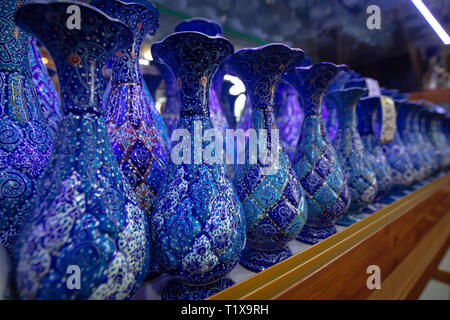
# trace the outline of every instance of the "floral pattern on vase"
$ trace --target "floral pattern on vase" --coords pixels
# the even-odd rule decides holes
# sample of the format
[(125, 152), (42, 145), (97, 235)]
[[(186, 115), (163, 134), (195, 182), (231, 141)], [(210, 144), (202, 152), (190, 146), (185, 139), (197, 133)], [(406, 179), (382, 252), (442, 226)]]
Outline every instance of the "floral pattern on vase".
[(60, 99), (55, 86), (52, 81), (44, 64), (43, 64), (41, 55), (35, 39), (30, 36), (30, 63), (33, 81), (44, 116), (48, 125), (52, 131), (54, 137), (56, 133), (62, 116)]
[(365, 157), (363, 144), (357, 128), (356, 110), (356, 106), (361, 97), (368, 91), (360, 88), (349, 88), (329, 92), (326, 96), (327, 106), (331, 105), (338, 110), (338, 115), (339, 129), (333, 142), (339, 161), (341, 167), (345, 174), (351, 197), (350, 205), (344, 216), (335, 222), (340, 225), (348, 226), (362, 219), (363, 215), (360, 211), (372, 203), (377, 193), (377, 182), (375, 174), (367, 158)]
[(151, 103), (148, 99), (144, 90), (142, 77), (139, 66), (139, 53), (142, 42), (145, 36), (154, 34), (159, 25), (157, 9), (147, 0), (145, 5), (131, 1), (119, 1), (95, 0), (90, 3), (106, 14), (125, 23), (134, 34), (134, 41), (131, 46), (115, 54), (112, 65), (113, 72), (111, 90), (105, 116), (108, 131), (116, 158), (129, 183), (132, 187), (143, 209), (148, 214), (152, 211), (157, 195), (166, 176), (166, 169), (169, 158), (169, 149), (161, 133), (158, 129), (150, 108)]
[[(237, 263), (245, 244), (245, 224), (243, 211), (218, 150), (210, 150), (209, 154), (216, 161), (197, 159), (199, 150), (207, 150), (208, 141), (198, 142), (206, 131), (213, 128), (209, 115), (208, 99), (210, 82), (219, 65), (233, 53), (233, 47), (229, 41), (220, 37), (210, 37), (204, 34), (195, 32), (180, 32), (171, 35), (152, 46), (152, 54), (156, 61), (165, 63), (174, 75), (179, 88), (178, 92), (181, 105), (181, 112), (178, 128), (195, 139), (184, 140), (173, 146), (172, 153), (182, 156), (182, 161), (173, 161), (168, 164), (168, 174), (157, 200), (157, 205), (151, 215), (152, 244), (156, 249), (156, 256), (162, 269), (174, 277), (165, 287), (162, 294), (162, 299), (203, 299), (233, 284), (226, 276)], [(215, 146), (222, 151), (222, 142)]]
[[(293, 49), (281, 44), (272, 44), (252, 49), (242, 49), (236, 52), (228, 62), (230, 66), (244, 83), (249, 93), (251, 104), (251, 127), (257, 131), (258, 147), (254, 146), (260, 156), (250, 154), (251, 138), (245, 147), (245, 164), (236, 166), (235, 176), (233, 182), (245, 212), (247, 231), (247, 244), (240, 261), (241, 265), (254, 272), (259, 272), (291, 256), (291, 252), (286, 243), (295, 238), (301, 230), (307, 219), (307, 208), (302, 188), (291, 166), (289, 159), (278, 143), (278, 138), (273, 139), (273, 135), (278, 134), (273, 107), (275, 89), (284, 72), (292, 70), (304, 57), (303, 52), (298, 49)], [(261, 155), (269, 152), (273, 155), (269, 161), (263, 161)], [(261, 130), (266, 130), (264, 136)]]
[(33, 82), (30, 64), (30, 49), (29, 36), (16, 25), (13, 19), (15, 11), (23, 5), (25, 1), (0, 0), (0, 134), (0, 245), (4, 246), (10, 255), (14, 254), (16, 241), (24, 220), (30, 209), (32, 199), (36, 193), (37, 186), (48, 163), (53, 145), (52, 133), (46, 122)]
[[(50, 52), (56, 64), (61, 87), (63, 114), (51, 159), (40, 184), (32, 213), (25, 223), (17, 248), (18, 258), (17, 283), (21, 299), (128, 299), (144, 279), (149, 266), (149, 234), (147, 219), (136, 198), (116, 162), (102, 114), (102, 96), (103, 88), (102, 67), (110, 55), (132, 43), (132, 34), (124, 23), (110, 18), (94, 8), (80, 2), (66, 1), (64, 2), (30, 3), (19, 9), (15, 17), (18, 24), (42, 42)], [(68, 6), (78, 5), (83, 21), (80, 30), (65, 28)], [(80, 290), (71, 290), (66, 284), (67, 273), (71, 266), (78, 266), (80, 274)]]
[(305, 193), (306, 201), (308, 208), (308, 218), (305, 225), (297, 239), (306, 243), (313, 244), (336, 233), (335, 221), (345, 213), (350, 203), (350, 195), (344, 175), (339, 165), (335, 151), (329, 140), (322, 116), (322, 103), (324, 92), (333, 79), (344, 66), (337, 66), (331, 63), (320, 63), (307, 67), (297, 68), (285, 76), (297, 90), (305, 115), (300, 139), (297, 146), (297, 152), (294, 157), (293, 166)]
[(380, 97), (367, 97), (360, 100), (357, 106), (357, 127), (363, 143), (365, 156), (374, 171), (377, 182), (377, 195), (374, 203), (363, 209), (365, 213), (373, 213), (384, 206), (377, 202), (390, 191), (393, 185), (392, 174), (392, 169), (384, 153), (381, 145), (374, 129), (373, 122), (376, 118), (375, 115), (377, 112), (381, 112), (380, 103)]

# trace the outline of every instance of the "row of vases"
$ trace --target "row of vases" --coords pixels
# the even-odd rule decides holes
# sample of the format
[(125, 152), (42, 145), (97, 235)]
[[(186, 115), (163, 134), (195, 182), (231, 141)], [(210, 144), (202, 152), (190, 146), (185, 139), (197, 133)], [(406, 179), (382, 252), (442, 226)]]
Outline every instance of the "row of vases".
[[(1, 169), (2, 191), (0, 225), (2, 243), (13, 252), (15, 237), (19, 235), (15, 256), (17, 287), (21, 298), (96, 299), (129, 299), (145, 278), (163, 271), (173, 276), (161, 295), (166, 299), (202, 299), (231, 285), (232, 281), (226, 277), (238, 262), (252, 271), (260, 271), (290, 256), (287, 243), (295, 238), (312, 244), (335, 233), (335, 222), (348, 225), (362, 219), (362, 212), (371, 205), (392, 202), (415, 182), (449, 166), (448, 122), (430, 106), (424, 107), (406, 101), (395, 92), (390, 92), (396, 101), (398, 129), (391, 142), (380, 144), (380, 135), (396, 112), (382, 104), (380, 98), (360, 98), (367, 92), (356, 75), (344, 76), (346, 67), (325, 63), (305, 66), (303, 51), (278, 44), (234, 52), (233, 46), (224, 38), (207, 36), (220, 33), (220, 28), (208, 21), (192, 20), (178, 26), (176, 32), (152, 47), (152, 57), (165, 65), (167, 100), (163, 117), (168, 125), (179, 115), (176, 126), (167, 125), (168, 132), (180, 140), (169, 141), (159, 114), (144, 86), (138, 63), (139, 49), (144, 37), (154, 33), (158, 27), (158, 12), (150, 2), (94, 0), (89, 5), (72, 1), (24, 4), (8, 0), (1, 10), (11, 13), (17, 10), (14, 21), (44, 44), (55, 61), (60, 84), (62, 116), (54, 102), (41, 106), (26, 58), (17, 53), (28, 54), (28, 36), (15, 25), (11, 15), (5, 21), (10, 28), (17, 50), (1, 52), (12, 59), (1, 68), (2, 88), (7, 87), (3, 120)], [(226, 68), (243, 80), (250, 99), (250, 127), (257, 131), (257, 155), (268, 153), (273, 155), (267, 163), (261, 156), (254, 159), (248, 142), (245, 146), (245, 163), (229, 168), (223, 164), (196, 161), (199, 150), (211, 150), (209, 143), (194, 140), (214, 127), (222, 132), (230, 125), (218, 102), (217, 91)], [(278, 144), (277, 118), (274, 107), (286, 103), (274, 94), (282, 78), (289, 94), (290, 107), (282, 108), (278, 115), (301, 112), (302, 131), (294, 120), (285, 124)], [(67, 8), (73, 4), (80, 6), (82, 21), (80, 30), (66, 28)], [(68, 272), (74, 265), (81, 271), (80, 288), (67, 286)], [(104, 95), (106, 64), (113, 68), (109, 88)], [(414, 144), (426, 152), (412, 157), (405, 143)], [(46, 85), (39, 98), (57, 96)], [(224, 160), (216, 148), (209, 155)], [(219, 78), (214, 89), (209, 86), (217, 73)], [(295, 104), (295, 90), (299, 95), (301, 108)], [(192, 139), (187, 142), (178, 133), (187, 133)], [(335, 129), (332, 142), (327, 127)], [(283, 151), (282, 145), (290, 147), (289, 156)], [(53, 136), (52, 123), (59, 123)], [(324, 122), (322, 110), (328, 111)], [(173, 162), (175, 156), (184, 160)]]

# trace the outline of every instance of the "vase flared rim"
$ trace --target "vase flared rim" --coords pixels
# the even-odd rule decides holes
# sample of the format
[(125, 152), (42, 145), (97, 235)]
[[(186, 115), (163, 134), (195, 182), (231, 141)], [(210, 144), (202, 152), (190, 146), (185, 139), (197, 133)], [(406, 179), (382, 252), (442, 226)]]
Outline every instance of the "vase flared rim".
[[(159, 18), (159, 12), (156, 7), (151, 1), (147, 0), (114, 0), (114, 1), (124, 5), (136, 5), (145, 7), (151, 11), (154, 14), (155, 18)], [(93, 1), (89, 3), (93, 6), (97, 3), (109, 3), (112, 1), (110, 0), (93, 0)]]
[(206, 39), (204, 40), (209, 39), (209, 41), (222, 41), (231, 47), (231, 55), (234, 51), (234, 48), (232, 44), (229, 40), (224, 37), (220, 36), (209, 36), (203, 33), (195, 31), (182, 31), (180, 32), (176, 32), (169, 35), (159, 41), (154, 43), (151, 47), (152, 54), (156, 61), (160, 63), (165, 64), (158, 53), (159, 49), (160, 45), (161, 46), (169, 40), (173, 38), (175, 38), (181, 35), (187, 35), (189, 34), (198, 36), (201, 38)]
[(235, 52), (235, 54), (241, 54), (245, 52), (256, 52), (260, 51), (260, 52), (272, 47), (280, 47), (288, 49), (289, 51), (298, 53), (302, 56), (299, 62), (303, 60), (305, 56), (303, 50), (299, 48), (292, 48), (282, 43), (270, 43), (261, 46), (255, 47), (249, 47), (240, 49)]
[[(133, 35), (131, 31), (127, 25), (123, 22), (118, 19), (111, 17), (103, 12), (97, 8), (87, 3), (82, 2), (74, 0), (33, 0), (33, 2), (26, 3), (15, 11), (14, 20), (17, 25), (24, 30), (35, 37), (33, 32), (29, 29), (27, 24), (24, 19), (22, 20), (18, 14), (26, 8), (29, 7), (46, 5), (47, 6), (59, 5), (60, 4), (68, 6), (70, 5), (74, 5), (82, 7), (89, 9), (98, 14), (113, 24), (120, 25), (124, 30), (122, 31), (128, 34), (124, 34), (127, 41), (126, 42), (128, 46), (132, 44), (133, 40)], [(23, 14), (29, 15), (25, 11)]]
[(344, 64), (340, 64), (340, 65), (332, 63), (333, 62), (320, 62), (306, 66), (302, 66), (296, 67), (294, 71), (298, 71), (296, 70), (303, 71), (307, 71), (315, 69), (320, 68), (327, 66), (332, 68), (336, 68), (337, 72), (343, 71), (347, 71), (348, 70), (348, 66)]
[[(205, 34), (209, 36), (216, 36), (222, 34), (223, 32), (222, 26), (220, 24), (213, 20), (201, 17), (195, 17), (188, 19), (184, 20), (177, 24), (175, 28), (175, 32), (185, 32), (190, 31), (192, 30), (185, 29), (179, 30), (179, 28), (181, 28), (185, 25), (187, 25), (193, 23), (202, 23), (206, 25), (211, 27), (216, 30), (216, 34), (215, 35), (211, 35), (207, 33), (204, 33)], [(199, 32), (203, 33), (203, 32), (199, 31), (193, 31), (195, 32)]]

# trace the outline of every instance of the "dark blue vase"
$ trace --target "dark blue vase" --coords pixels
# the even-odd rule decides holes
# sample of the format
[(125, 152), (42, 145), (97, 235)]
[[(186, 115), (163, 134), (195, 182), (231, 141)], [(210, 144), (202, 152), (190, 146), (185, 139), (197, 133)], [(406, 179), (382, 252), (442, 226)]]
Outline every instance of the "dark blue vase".
[(49, 127), (52, 131), (53, 136), (55, 135), (59, 126), (59, 122), (62, 118), (61, 105), (59, 96), (55, 86), (52, 81), (44, 64), (43, 64), (41, 55), (35, 39), (30, 36), (30, 64), (32, 73), (33, 83), (35, 87), (42, 110), (44, 116)]
[(112, 66), (113, 72), (111, 90), (106, 108), (105, 118), (109, 135), (116, 158), (129, 183), (132, 187), (143, 209), (149, 214), (153, 210), (155, 200), (166, 174), (166, 168), (169, 155), (169, 148), (157, 127), (154, 119), (150, 110), (150, 102), (147, 98), (144, 90), (142, 77), (139, 66), (139, 53), (142, 42), (145, 36), (154, 34), (159, 25), (157, 9), (147, 0), (145, 5), (131, 1), (117, 1), (95, 0), (90, 3), (110, 16), (124, 22), (134, 33), (134, 43), (128, 48), (117, 52), (113, 58)]
[(43, 113), (32, 79), (32, 71), (30, 67), (30, 49), (29, 36), (17, 26), (13, 20), (14, 12), (23, 5), (25, 1), (1, 0), (0, 5), (0, 244), (6, 248), (9, 254), (13, 254), (16, 240), (23, 222), (30, 209), (32, 197), (36, 194), (37, 185), (48, 163), (53, 145), (52, 132)]
[[(21, 297), (28, 299), (124, 299), (130, 297), (146, 276), (149, 263), (149, 236), (147, 219), (136, 198), (116, 162), (102, 114), (102, 98), (103, 88), (102, 67), (111, 55), (132, 43), (132, 35), (126, 25), (81, 2), (66, 1), (64, 2), (30, 3), (18, 10), (15, 19), (21, 27), (31, 33), (45, 45), (55, 61), (61, 88), (63, 115), (50, 161), (39, 186), (32, 213), (25, 223), (17, 249), (18, 262), (17, 273), (17, 285)], [(82, 18), (81, 29), (69, 30), (66, 26), (68, 8), (72, 5), (78, 6)], [(79, 286), (71, 279), (70, 275), (79, 276)]]
[(322, 116), (322, 100), (325, 91), (334, 78), (343, 67), (328, 63), (320, 63), (305, 67), (297, 68), (285, 76), (297, 90), (305, 115), (300, 139), (297, 148), (297, 152), (294, 157), (293, 166), (296, 173), (304, 190), (308, 207), (308, 220), (297, 239), (306, 243), (313, 244), (336, 233), (335, 221), (344, 215), (350, 203), (350, 195), (344, 175), (339, 165), (335, 151), (329, 140)]
[[(391, 189), (393, 185), (392, 174), (392, 169), (384, 153), (378, 137), (380, 133), (377, 134), (373, 124), (376, 118), (376, 114), (382, 111), (380, 107), (380, 97), (374, 97), (367, 97), (360, 100), (357, 106), (357, 126), (364, 148), (364, 155), (369, 162), (376, 176), (377, 184), (377, 193), (375, 202), (367, 207), (364, 211), (366, 213), (372, 213), (382, 208), (382, 204), (378, 203), (381, 197), (385, 196)], [(382, 128), (379, 124), (376, 128)]]
[(426, 102), (424, 103), (427, 115), (426, 119), (425, 128), (428, 135), (430, 141), (437, 155), (438, 163), (438, 171), (445, 170), (449, 166), (450, 162), (450, 156), (449, 149), (446, 143), (446, 139), (442, 131), (442, 123), (444, 119), (444, 109), (430, 102)]
[[(387, 198), (382, 200), (384, 202), (389, 203), (393, 200), (396, 200), (400, 197), (406, 195), (405, 190), (412, 186), (412, 185), (416, 180), (417, 173), (412, 162), (408, 151), (402, 139), (398, 130), (396, 130), (392, 141), (381, 146), (392, 169), (393, 190)], [(402, 104), (407, 102), (405, 100), (394, 101), (397, 114), (397, 127), (399, 127), (399, 122), (398, 111)]]
[[(278, 134), (274, 116), (273, 103), (275, 89), (284, 72), (292, 70), (304, 57), (303, 52), (298, 49), (293, 49), (281, 44), (273, 44), (253, 49), (243, 49), (236, 52), (228, 62), (231, 67), (244, 83), (249, 93), (251, 104), (251, 127), (255, 132), (256, 141), (249, 138), (248, 142), (245, 147), (245, 164), (237, 166), (233, 182), (245, 211), (247, 231), (247, 243), (240, 262), (243, 266), (252, 271), (259, 272), (291, 256), (291, 252), (286, 243), (295, 238), (301, 230), (307, 218), (307, 208), (302, 188), (292, 168), (289, 160), (274, 136)], [(263, 161), (261, 155), (270, 152), (273, 156), (267, 161)], [(257, 155), (249, 153), (251, 149), (259, 151)]]
[(162, 299), (203, 299), (233, 284), (226, 276), (238, 262), (245, 243), (245, 227), (244, 214), (218, 149), (222, 150), (222, 143), (216, 142), (216, 149), (207, 153), (209, 143), (201, 138), (208, 132), (214, 131), (209, 115), (208, 99), (210, 82), (219, 65), (233, 53), (233, 47), (229, 41), (220, 37), (211, 37), (195, 32), (179, 32), (171, 35), (152, 46), (152, 54), (155, 59), (166, 64), (177, 80), (181, 111), (178, 129), (173, 133), (182, 139), (174, 144), (172, 151), (172, 161), (168, 164), (167, 176), (157, 200), (157, 205), (151, 215), (152, 244), (156, 249), (156, 256), (161, 267), (174, 278), (165, 287), (162, 294)]
[(304, 115), (303, 111), (300, 106), (298, 94), (294, 87), (282, 80), (277, 89), (275, 95), (275, 102), (276, 124), (280, 131), (280, 142), (283, 149), (286, 153), (291, 161), (292, 161), (296, 151), (296, 147), (300, 138)]
[(338, 115), (339, 129), (333, 142), (338, 156), (340, 166), (345, 173), (346, 178), (350, 192), (351, 201), (348, 209), (344, 216), (335, 222), (340, 225), (347, 226), (361, 220), (363, 217), (361, 210), (371, 204), (375, 198), (377, 191), (377, 182), (375, 174), (367, 158), (365, 157), (363, 144), (357, 128), (356, 106), (361, 97), (368, 91), (360, 88), (349, 88), (329, 92), (326, 96), (327, 102), (327, 106), (331, 104), (337, 109)]
[(421, 150), (417, 140), (416, 139), (416, 133), (412, 130), (411, 123), (411, 119), (414, 115), (414, 111), (410, 103), (406, 102), (405, 103), (401, 103), (398, 109), (397, 120), (397, 129), (404, 144), (408, 152), (410, 158), (415, 170), (417, 182), (421, 182), (425, 180), (431, 173), (431, 166), (427, 162), (424, 155), (423, 150)]

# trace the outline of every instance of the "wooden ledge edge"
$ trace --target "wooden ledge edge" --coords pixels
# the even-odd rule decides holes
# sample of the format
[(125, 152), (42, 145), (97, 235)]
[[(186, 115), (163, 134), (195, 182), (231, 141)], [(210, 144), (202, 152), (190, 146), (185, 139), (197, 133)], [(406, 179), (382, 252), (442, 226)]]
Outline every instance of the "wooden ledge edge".
[(444, 176), (436, 179), (425, 186), (413, 192), (390, 205), (369, 216), (357, 223), (316, 244), (305, 250), (298, 253), (274, 266), (254, 275), (247, 279), (208, 298), (208, 300), (236, 300), (247, 299), (256, 300), (273, 299), (296, 283), (310, 275), (331, 261), (335, 259), (369, 236), (429, 197), (435, 192), (450, 181), (450, 173)]

